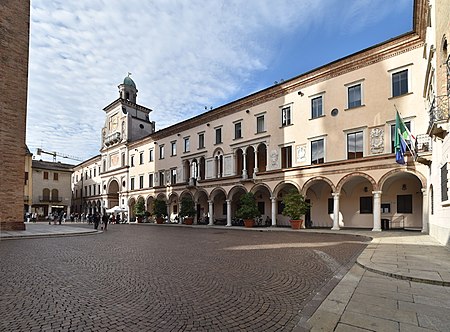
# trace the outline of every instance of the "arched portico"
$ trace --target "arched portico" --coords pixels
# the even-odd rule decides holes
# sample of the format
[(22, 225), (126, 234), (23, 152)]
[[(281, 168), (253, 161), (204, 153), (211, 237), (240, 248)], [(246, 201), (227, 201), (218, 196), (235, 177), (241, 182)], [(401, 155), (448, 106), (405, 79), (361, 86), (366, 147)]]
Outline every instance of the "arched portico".
[(273, 196), (272, 197), (272, 226), (290, 226), (289, 220), (289, 216), (283, 216), (282, 214), (284, 207), (283, 202), (283, 197), (291, 191), (296, 190), (300, 193), (300, 189), (297, 183), (293, 182), (281, 182), (275, 187)]
[(196, 219), (198, 224), (207, 224), (209, 223), (208, 214), (208, 195), (206, 191), (202, 189), (197, 191), (194, 196), (194, 200), (196, 203), (197, 218)]
[(332, 227), (333, 223), (333, 193), (336, 189), (335, 185), (328, 178), (319, 176), (311, 179), (306, 182), (302, 189), (302, 193), (305, 197), (306, 201), (311, 204), (310, 211), (305, 216), (305, 227)]
[(262, 223), (260, 226), (264, 225), (268, 226), (272, 225), (272, 202), (271, 204), (272, 193), (270, 189), (267, 185), (263, 184), (257, 184), (250, 190), (254, 195), (256, 201), (258, 205), (259, 212), (261, 213), (261, 219)]
[(107, 199), (106, 206), (108, 209), (113, 207), (115, 206), (119, 206), (119, 184), (117, 180), (113, 179), (109, 181), (107, 188)]

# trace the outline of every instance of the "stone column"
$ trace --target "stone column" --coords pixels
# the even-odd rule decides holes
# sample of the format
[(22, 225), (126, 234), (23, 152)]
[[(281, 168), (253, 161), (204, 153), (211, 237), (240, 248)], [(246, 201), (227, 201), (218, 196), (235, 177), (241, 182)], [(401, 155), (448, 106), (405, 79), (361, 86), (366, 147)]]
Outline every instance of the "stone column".
[(277, 198), (275, 197), (271, 197), (271, 210), (272, 226), (276, 226), (277, 208)]
[(242, 175), (242, 179), (247, 179), (248, 177), (247, 169), (246, 156), (246, 152), (243, 152), (243, 156), (242, 154), (243, 160), (243, 166)]
[(257, 147), (254, 147), (254, 154), (255, 166), (253, 172), (253, 178), (257, 177), (256, 176), (256, 173), (259, 171), (258, 166), (258, 154)]
[(372, 231), (381, 231), (381, 191), (374, 191), (372, 192), (374, 200), (373, 209), (373, 227)]
[(429, 207), (429, 203), (428, 198), (427, 191), (426, 187), (421, 189), (422, 193), (422, 231), (420, 232), (428, 234), (429, 232), (429, 213), (428, 215)]
[(226, 200), (227, 206), (227, 226), (232, 226), (231, 217), (231, 200)]
[(333, 214), (333, 226), (331, 230), (338, 230), (340, 229), (339, 224), (339, 193), (332, 193), (333, 199), (334, 199)]
[(209, 209), (209, 225), (214, 225), (213, 212), (213, 201), (211, 200), (208, 201)]

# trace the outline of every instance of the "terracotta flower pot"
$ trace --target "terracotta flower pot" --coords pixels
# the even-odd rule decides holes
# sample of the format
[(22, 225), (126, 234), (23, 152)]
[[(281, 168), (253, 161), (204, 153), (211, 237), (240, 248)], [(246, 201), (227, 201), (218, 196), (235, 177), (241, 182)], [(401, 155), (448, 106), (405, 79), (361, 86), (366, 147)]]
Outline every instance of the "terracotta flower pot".
[(244, 226), (248, 228), (254, 227), (253, 226), (254, 224), (254, 220), (252, 219), (245, 219), (244, 222)]
[(195, 218), (191, 217), (187, 217), (185, 218), (184, 219), (184, 223), (187, 225), (192, 225), (193, 223), (193, 219)]
[(158, 218), (154, 218), (156, 219), (156, 223), (159, 224), (163, 224), (164, 220), (162, 217), (156, 217)]
[(290, 220), (292, 230), (293, 229), (300, 229), (302, 227), (303, 221), (303, 220), (299, 219), (301, 220)]

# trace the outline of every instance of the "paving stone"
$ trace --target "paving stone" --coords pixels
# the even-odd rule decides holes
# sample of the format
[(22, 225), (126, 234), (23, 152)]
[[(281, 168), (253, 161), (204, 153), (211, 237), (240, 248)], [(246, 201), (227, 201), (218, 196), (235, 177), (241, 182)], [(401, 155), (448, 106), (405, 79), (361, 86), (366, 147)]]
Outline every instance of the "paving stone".
[(381, 331), (386, 332), (395, 331), (395, 332), (399, 330), (399, 323), (393, 321), (375, 317), (370, 316), (365, 314), (361, 314), (353, 312), (345, 311), (341, 318), (340, 323), (342, 323), (353, 326), (373, 331)]
[[(334, 331), (337, 332), (361, 332), (374, 331), (357, 327), (341, 323), (339, 323)], [(330, 331), (329, 329), (328, 331)]]

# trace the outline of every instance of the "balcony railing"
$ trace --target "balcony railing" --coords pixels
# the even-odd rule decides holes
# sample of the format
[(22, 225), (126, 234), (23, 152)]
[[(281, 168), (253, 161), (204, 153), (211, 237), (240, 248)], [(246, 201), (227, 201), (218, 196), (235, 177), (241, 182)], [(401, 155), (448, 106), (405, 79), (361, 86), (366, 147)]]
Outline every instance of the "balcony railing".
[(104, 144), (107, 146), (109, 146), (119, 142), (121, 138), (121, 136), (119, 132), (116, 132), (106, 137), (105, 140)]
[(48, 203), (62, 202), (62, 197), (53, 197), (43, 196), (39, 196), (39, 201), (42, 202), (50, 202)]
[(436, 96), (433, 101), (429, 110), (429, 119), (430, 119), (428, 132), (430, 136), (437, 136), (441, 138), (445, 137), (447, 133), (447, 125), (450, 118), (449, 115), (449, 96), (445, 95)]
[(416, 136), (415, 156), (415, 160), (420, 163), (427, 165), (431, 165), (432, 151), (432, 141), (431, 137), (427, 134), (420, 134)]

